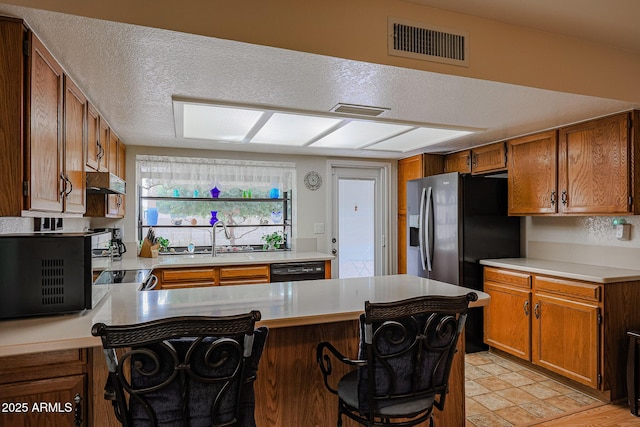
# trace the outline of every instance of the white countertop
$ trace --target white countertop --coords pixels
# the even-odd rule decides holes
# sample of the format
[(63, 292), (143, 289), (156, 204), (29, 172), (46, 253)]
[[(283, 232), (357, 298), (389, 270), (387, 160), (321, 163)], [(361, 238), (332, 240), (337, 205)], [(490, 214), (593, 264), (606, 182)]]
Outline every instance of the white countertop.
[(493, 259), (481, 260), (480, 264), (490, 266), (534, 273), (561, 277), (599, 283), (609, 283), (633, 281), (640, 281), (640, 270), (635, 270), (592, 265), (528, 258), (504, 258), (502, 259)]
[(160, 255), (156, 258), (128, 257), (126, 252), (121, 261), (112, 261), (107, 257), (94, 259), (95, 268), (102, 270), (106, 269), (113, 270), (130, 270), (175, 267), (256, 264), (265, 264), (333, 260), (333, 255), (317, 252), (277, 251), (257, 252), (229, 253), (222, 253), (214, 257), (210, 254), (176, 255)]
[[(252, 309), (261, 310), (263, 324), (272, 328), (325, 323), (355, 319), (363, 312), (365, 301), (378, 302), (399, 300), (424, 295), (463, 295), (473, 290), (466, 288), (408, 275), (394, 275), (364, 278), (336, 279), (249, 285), (224, 286), (140, 292), (137, 284), (126, 284), (114, 285), (109, 293), (94, 309), (72, 314), (0, 321), (0, 356), (4, 356), (74, 348), (101, 346), (99, 338), (91, 336), (90, 329), (93, 324), (99, 322), (110, 324), (130, 324), (166, 317), (189, 315), (227, 315), (245, 313)], [(482, 306), (489, 303), (489, 295), (480, 291), (472, 291), (478, 293), (479, 299), (470, 306)]]

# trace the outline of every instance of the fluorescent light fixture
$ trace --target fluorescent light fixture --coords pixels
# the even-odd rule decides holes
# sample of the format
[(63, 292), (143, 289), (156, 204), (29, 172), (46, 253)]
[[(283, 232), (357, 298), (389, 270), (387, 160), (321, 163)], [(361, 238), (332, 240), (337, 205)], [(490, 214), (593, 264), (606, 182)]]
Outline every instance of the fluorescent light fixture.
[(412, 128), (413, 126), (384, 123), (369, 121), (351, 121), (333, 132), (325, 136), (311, 144), (312, 147), (349, 148), (356, 149), (399, 134)]
[(388, 139), (379, 143), (366, 147), (366, 149), (405, 152), (429, 146), (472, 133), (472, 131), (421, 127), (408, 132)]
[(226, 107), (221, 107), (210, 105), (185, 103), (183, 106), (183, 138), (189, 138), (215, 140), (226, 142), (241, 142), (262, 116), (264, 112), (256, 110)]
[(267, 121), (251, 140), (250, 143), (302, 146), (342, 122), (343, 119), (296, 114), (280, 113), (273, 113)]
[(303, 111), (277, 109), (258, 105), (229, 104), (200, 101), (193, 101), (173, 98), (174, 121), (177, 137), (236, 143), (246, 143), (298, 147), (309, 146), (315, 148), (375, 150), (398, 152), (405, 152), (422, 148), (482, 130), (474, 128), (457, 128), (453, 126), (404, 121), (350, 117)]

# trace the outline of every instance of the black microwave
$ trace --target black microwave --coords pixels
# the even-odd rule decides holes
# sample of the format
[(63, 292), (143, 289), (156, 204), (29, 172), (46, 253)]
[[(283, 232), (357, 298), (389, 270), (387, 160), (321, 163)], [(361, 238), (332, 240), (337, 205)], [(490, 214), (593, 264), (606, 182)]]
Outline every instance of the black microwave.
[(106, 294), (109, 289), (102, 287), (94, 287), (92, 283), (94, 264), (93, 250), (105, 240), (105, 233), (32, 233), (0, 235), (0, 318), (7, 318), (75, 312), (93, 308)]

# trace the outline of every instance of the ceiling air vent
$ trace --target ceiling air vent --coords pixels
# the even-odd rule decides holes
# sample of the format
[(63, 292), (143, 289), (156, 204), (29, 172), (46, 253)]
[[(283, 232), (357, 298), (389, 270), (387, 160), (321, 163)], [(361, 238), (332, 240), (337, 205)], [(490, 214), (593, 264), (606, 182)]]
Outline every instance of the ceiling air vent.
[(462, 31), (450, 30), (404, 20), (398, 18), (388, 17), (388, 51), (389, 55), (406, 57), (416, 59), (462, 66), (468, 66), (468, 33)]
[(372, 117), (376, 117), (384, 112), (389, 110), (389, 108), (367, 106), (351, 104), (347, 104), (339, 103), (329, 111), (339, 113), (353, 115)]

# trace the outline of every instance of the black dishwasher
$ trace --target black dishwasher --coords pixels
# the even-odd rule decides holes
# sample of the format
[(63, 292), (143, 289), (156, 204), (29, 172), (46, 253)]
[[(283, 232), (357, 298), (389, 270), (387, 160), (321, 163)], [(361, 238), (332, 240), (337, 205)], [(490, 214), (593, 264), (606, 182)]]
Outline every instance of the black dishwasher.
[(270, 269), (270, 282), (276, 282), (325, 279), (325, 261), (316, 261), (314, 262), (304, 262), (280, 264), (271, 264)]

